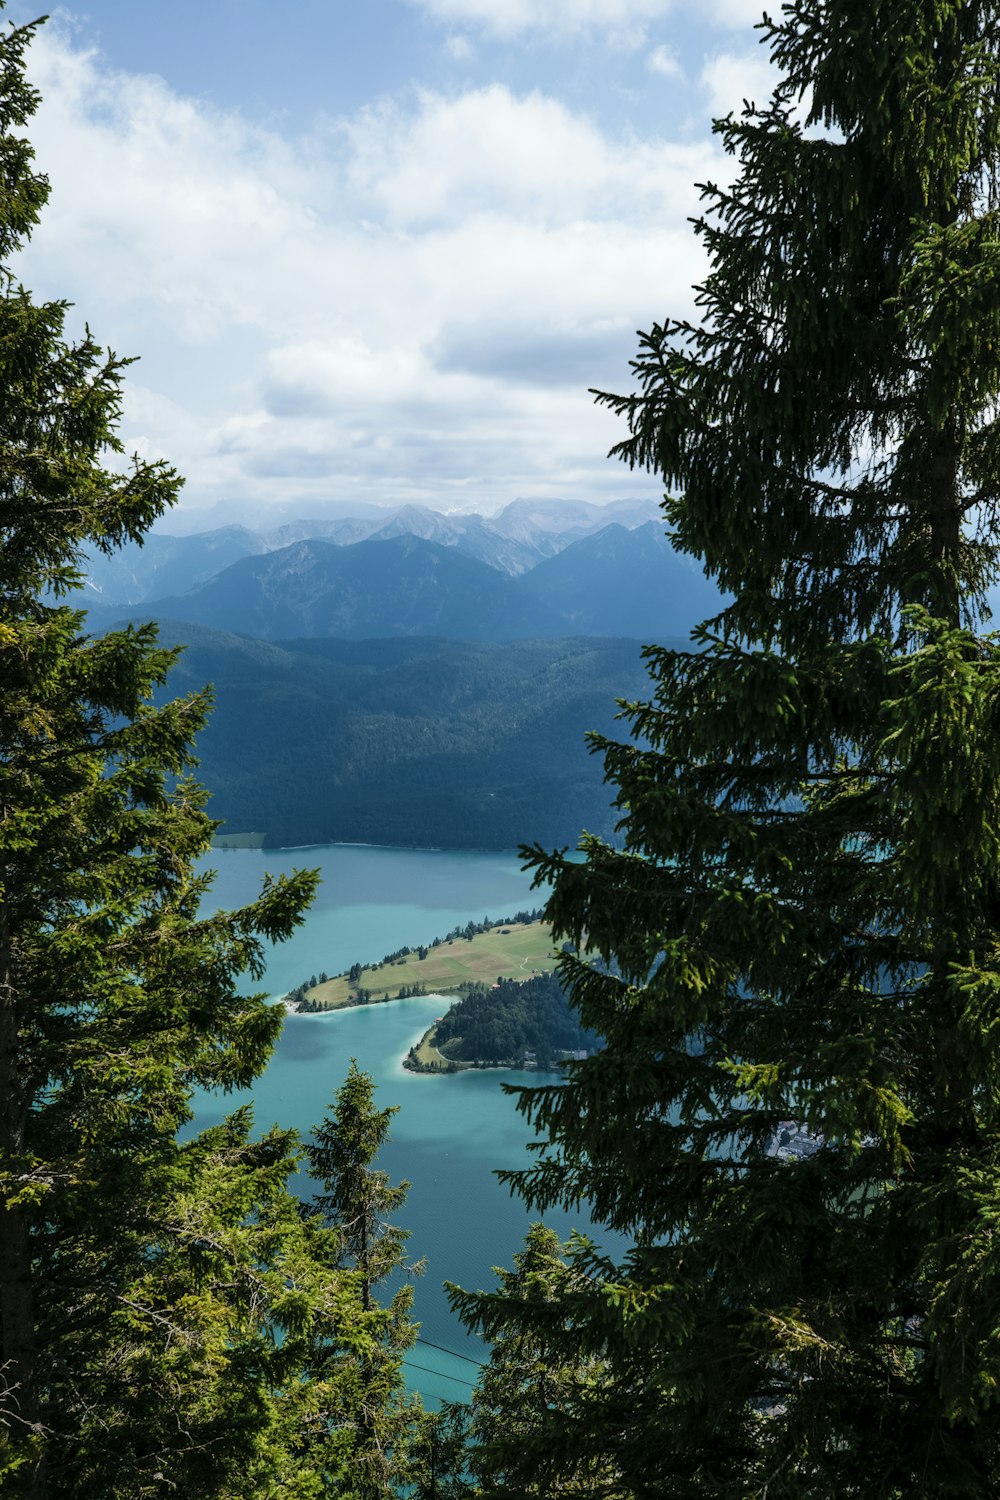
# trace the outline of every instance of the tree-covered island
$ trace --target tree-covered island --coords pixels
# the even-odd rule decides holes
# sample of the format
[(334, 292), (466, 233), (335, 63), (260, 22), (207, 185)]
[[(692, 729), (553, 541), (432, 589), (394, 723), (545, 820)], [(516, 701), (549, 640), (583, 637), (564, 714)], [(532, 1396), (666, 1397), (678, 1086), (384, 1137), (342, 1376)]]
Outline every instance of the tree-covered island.
[(498, 979), (493, 985), (475, 984), (432, 1025), (404, 1060), (404, 1067), (415, 1072), (456, 1072), (469, 1067), (512, 1067), (550, 1071), (568, 1059), (581, 1060), (600, 1046), (599, 1036), (582, 1025), (577, 1014), (571, 1010), (565, 989), (557, 973), (551, 970), (525, 979)]

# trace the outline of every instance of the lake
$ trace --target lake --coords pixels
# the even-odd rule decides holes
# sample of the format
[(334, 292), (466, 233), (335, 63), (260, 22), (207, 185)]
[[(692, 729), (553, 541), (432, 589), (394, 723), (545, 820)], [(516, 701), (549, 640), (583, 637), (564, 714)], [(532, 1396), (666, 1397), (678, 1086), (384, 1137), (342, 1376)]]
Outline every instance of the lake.
[[(441, 1283), (447, 1279), (471, 1289), (493, 1287), (492, 1266), (509, 1266), (533, 1217), (493, 1177), (495, 1169), (527, 1165), (530, 1131), (500, 1083), (536, 1081), (540, 1076), (503, 1070), (470, 1071), (452, 1075), (413, 1075), (400, 1066), (406, 1051), (451, 1001), (430, 996), (314, 1016), (290, 1016), (270, 1067), (247, 1094), (199, 1097), (198, 1123), (209, 1124), (249, 1097), (261, 1128), (274, 1122), (308, 1132), (326, 1111), (352, 1057), (376, 1080), (378, 1105), (399, 1105), (390, 1143), (379, 1160), (395, 1182), (406, 1177), (413, 1185), (398, 1221), (411, 1231), (409, 1249), (414, 1260), (426, 1259), (426, 1269), (415, 1285), (415, 1317), (422, 1323), (421, 1339), (408, 1358), (408, 1383), (430, 1400), (467, 1397), (484, 1349), (450, 1313)], [(416, 946), (471, 920), (505, 917), (543, 902), (514, 854), (404, 850), (351, 846), (325, 846), (298, 850), (216, 850), (208, 863), (218, 871), (211, 904), (231, 908), (254, 898), (264, 874), (317, 866), (323, 875), (318, 897), (304, 927), (287, 943), (270, 952), (264, 986), (274, 995), (283, 994), (319, 971), (343, 972), (354, 962), (368, 963), (403, 945)], [(545, 1220), (565, 1238), (573, 1227), (590, 1228), (585, 1217), (548, 1213)]]

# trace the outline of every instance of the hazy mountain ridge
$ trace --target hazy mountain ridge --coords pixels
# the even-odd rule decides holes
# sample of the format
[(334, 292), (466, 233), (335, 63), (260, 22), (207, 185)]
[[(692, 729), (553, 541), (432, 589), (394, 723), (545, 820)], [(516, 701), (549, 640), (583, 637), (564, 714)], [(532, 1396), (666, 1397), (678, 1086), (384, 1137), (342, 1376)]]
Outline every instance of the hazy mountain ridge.
[(109, 557), (93, 550), (87, 558), (88, 590), (98, 603), (113, 607), (181, 595), (244, 556), (261, 556), (301, 541), (320, 540), (343, 546), (408, 534), (466, 553), (510, 576), (519, 575), (585, 535), (614, 522), (634, 526), (659, 517), (658, 502), (625, 500), (604, 507), (580, 501), (514, 501), (495, 516), (485, 517), (476, 513), (446, 514), (413, 504), (393, 509), (367, 508), (371, 513), (294, 519), (268, 529), (229, 525), (210, 530), (177, 535), (155, 532), (146, 537), (144, 545), (126, 544)]
[(276, 552), (242, 559), (182, 596), (144, 601), (140, 609), (155, 617), (179, 619), (270, 640), (299, 636), (359, 639), (423, 635), (475, 641), (565, 634), (562, 616), (531, 596), (520, 593), (505, 574), (453, 549), (406, 534), (342, 547), (323, 540), (300, 541)]
[(176, 536), (153, 533), (146, 536), (142, 544), (125, 543), (108, 556), (94, 549), (85, 549), (87, 603), (117, 607), (139, 603), (154, 596), (181, 592), (215, 575), (239, 559), (260, 551), (261, 538), (249, 529), (238, 526), (227, 526), (216, 530), (187, 536)]
[(657, 641), (664, 634), (686, 634), (694, 624), (718, 612), (723, 602), (715, 585), (689, 560), (675, 552), (659, 521), (650, 521), (630, 529), (616, 522), (569, 545), (516, 581), (519, 591), (559, 614), (567, 630), (595, 636), (630, 636)]
[[(575, 634), (651, 639), (687, 635), (694, 624), (717, 611), (721, 601), (715, 587), (672, 550), (656, 521), (629, 530), (617, 523), (582, 538), (515, 579), (454, 547), (404, 534), (343, 545), (316, 539), (299, 541), (274, 552), (242, 558), (184, 594), (145, 601), (131, 608), (134, 616), (179, 619), (271, 640), (294, 637), (334, 637), (357, 640), (409, 636), (440, 636), (455, 640), (492, 641), (560, 637)], [(93, 609), (94, 623), (109, 623), (121, 610)]]

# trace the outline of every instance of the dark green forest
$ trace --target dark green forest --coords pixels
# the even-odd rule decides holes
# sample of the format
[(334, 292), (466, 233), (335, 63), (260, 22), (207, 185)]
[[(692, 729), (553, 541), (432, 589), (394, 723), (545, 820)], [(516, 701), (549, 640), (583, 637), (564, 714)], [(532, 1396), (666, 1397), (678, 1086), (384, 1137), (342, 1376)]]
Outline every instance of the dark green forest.
[(170, 678), (170, 693), (214, 685), (215, 709), (198, 742), (201, 779), (213, 789), (209, 810), (230, 832), (262, 831), (266, 846), (342, 841), (425, 847), (509, 849), (534, 836), (554, 844), (575, 842), (582, 828), (608, 835), (615, 822), (600, 760), (587, 752), (587, 730), (612, 731), (617, 699), (639, 693), (645, 674), (638, 642), (587, 638), (488, 644), (421, 639), (366, 641), (299, 641), (277, 645), (172, 622), (161, 626), (163, 639), (186, 647)]
[(524, 980), (500, 979), (495, 987), (473, 986), (435, 1025), (435, 1046), (450, 1060), (491, 1065), (520, 1066), (527, 1060), (546, 1070), (555, 1067), (567, 1053), (594, 1051), (600, 1044), (598, 1035), (582, 1026), (578, 1016), (571, 1010), (564, 987), (557, 975), (547, 973)]

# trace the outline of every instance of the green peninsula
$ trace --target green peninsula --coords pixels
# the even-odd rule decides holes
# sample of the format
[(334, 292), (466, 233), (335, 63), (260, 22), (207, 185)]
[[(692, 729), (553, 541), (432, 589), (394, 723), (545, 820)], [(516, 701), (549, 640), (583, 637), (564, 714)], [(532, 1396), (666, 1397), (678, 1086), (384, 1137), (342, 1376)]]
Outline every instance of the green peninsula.
[(553, 969), (556, 961), (550, 926), (539, 919), (539, 912), (522, 912), (500, 922), (469, 923), (424, 946), (400, 949), (368, 967), (356, 962), (347, 972), (331, 977), (316, 974), (286, 996), (286, 1003), (294, 1010), (315, 1013), (428, 993), (456, 993), (471, 986), (511, 978), (524, 979)]

